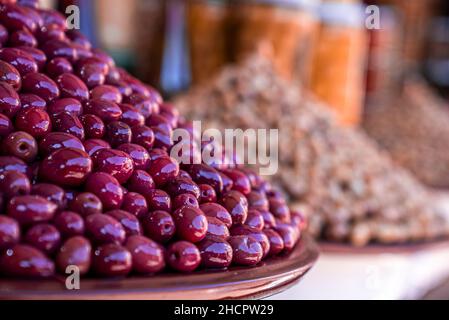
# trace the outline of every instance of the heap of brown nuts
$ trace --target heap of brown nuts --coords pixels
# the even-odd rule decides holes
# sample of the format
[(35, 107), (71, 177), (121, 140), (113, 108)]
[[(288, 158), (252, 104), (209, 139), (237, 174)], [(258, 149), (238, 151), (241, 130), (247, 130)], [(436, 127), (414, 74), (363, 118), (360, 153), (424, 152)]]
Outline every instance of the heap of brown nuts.
[[(200, 268), (227, 268), (232, 265), (253, 266), (268, 257), (292, 250), (299, 239), (305, 222), (301, 214), (290, 212), (285, 200), (272, 186), (250, 170), (232, 164), (180, 163), (169, 155), (175, 143), (172, 138), (174, 129), (183, 128), (192, 136), (192, 124), (184, 120), (173, 106), (166, 103), (155, 89), (142, 83), (117, 66), (107, 54), (92, 47), (89, 41), (77, 31), (67, 29), (65, 17), (56, 11), (40, 10), (33, 0), (13, 1), (0, 1), (0, 276), (35, 277), (48, 277), (77, 267), (81, 275), (112, 277), (132, 274), (154, 274), (169, 269), (181, 272), (190, 272)], [(191, 154), (188, 159), (200, 157), (201, 150), (190, 141), (185, 141)]]
[(191, 119), (205, 119), (204, 127), (227, 128), (279, 128), (279, 174), (272, 177), (273, 182), (280, 186), (300, 208), (309, 213), (309, 231), (321, 239), (340, 242), (347, 242), (360, 246), (373, 242), (392, 244), (433, 239), (449, 235), (449, 223), (446, 213), (435, 209), (426, 189), (406, 171), (396, 165), (359, 129), (343, 128), (337, 124), (329, 108), (279, 78), (274, 72), (269, 62), (260, 57), (253, 57), (242, 65), (228, 68), (206, 87), (195, 88), (175, 101), (175, 105)]

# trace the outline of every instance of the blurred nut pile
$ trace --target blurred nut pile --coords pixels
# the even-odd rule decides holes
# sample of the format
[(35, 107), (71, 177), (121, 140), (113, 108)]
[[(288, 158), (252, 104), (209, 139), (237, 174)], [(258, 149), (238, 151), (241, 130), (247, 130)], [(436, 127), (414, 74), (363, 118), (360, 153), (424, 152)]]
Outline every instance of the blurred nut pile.
[(368, 133), (372, 137), (391, 154), (394, 160), (411, 171), (423, 182), (431, 186), (445, 188), (449, 187), (449, 114), (444, 102), (422, 81), (416, 80), (409, 80), (405, 85), (403, 96), (391, 102), (380, 105), (376, 104), (368, 108), (365, 115), (364, 126)]
[(277, 77), (269, 63), (261, 57), (253, 57), (238, 67), (229, 67), (206, 86), (194, 89), (186, 95), (177, 99), (175, 103), (185, 115), (194, 120), (203, 119), (203, 127), (216, 128), (279, 128), (279, 173), (271, 179), (290, 195), (292, 202), (309, 213), (309, 231), (314, 235), (326, 240), (351, 243), (360, 246), (373, 242), (392, 244), (428, 240), (449, 234), (449, 222), (442, 212), (432, 207), (432, 201), (425, 188), (406, 171), (395, 165), (387, 155), (380, 151), (375, 143), (357, 129), (343, 128), (337, 123), (331, 110)]

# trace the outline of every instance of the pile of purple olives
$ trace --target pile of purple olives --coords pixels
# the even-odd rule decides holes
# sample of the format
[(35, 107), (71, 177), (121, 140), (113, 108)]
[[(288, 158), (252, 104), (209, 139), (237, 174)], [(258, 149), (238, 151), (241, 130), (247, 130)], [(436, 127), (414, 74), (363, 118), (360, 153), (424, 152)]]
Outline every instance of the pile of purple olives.
[(267, 257), (290, 251), (299, 240), (306, 219), (299, 213), (290, 211), (283, 197), (255, 173), (240, 166), (211, 166), (204, 164), (180, 164), (169, 156), (173, 143), (171, 138), (174, 128), (192, 128), (171, 104), (166, 103), (155, 89), (142, 83), (114, 64), (113, 59), (99, 49), (93, 49), (89, 41), (77, 31), (67, 29), (65, 17), (55, 11), (39, 9), (35, 0), (11, 1), (0, 0), (0, 277), (48, 277), (58, 274), (64, 275), (69, 266), (77, 266), (82, 276), (113, 277), (135, 274), (152, 275), (165, 271), (190, 272), (200, 269), (226, 268), (232, 265), (255, 266)]

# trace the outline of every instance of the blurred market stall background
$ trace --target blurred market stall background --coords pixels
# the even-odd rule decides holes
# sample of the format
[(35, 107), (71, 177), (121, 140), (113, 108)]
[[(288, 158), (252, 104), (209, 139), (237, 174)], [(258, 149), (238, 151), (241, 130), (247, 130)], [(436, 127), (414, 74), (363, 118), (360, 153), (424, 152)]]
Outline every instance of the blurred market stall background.
[[(415, 178), (410, 178), (400, 170), (398, 188), (406, 190), (391, 202), (405, 204), (416, 189), (421, 191), (421, 183), (430, 190), (446, 194), (449, 186), (449, 2), (445, 0), (149, 0), (101, 0), (55, 1), (41, 1), (64, 12), (67, 5), (76, 4), (81, 8), (81, 30), (97, 45), (108, 51), (121, 66), (162, 91), (169, 98), (175, 98), (194, 87), (207, 87), (226, 66), (244, 61), (256, 52), (271, 61), (277, 73), (289, 87), (274, 82), (273, 86), (306, 92), (335, 111), (340, 126), (357, 130), (355, 145), (377, 154), (369, 164), (356, 157), (354, 168), (378, 173), (377, 149), (364, 137), (365, 133), (391, 156), (394, 162), (412, 173)], [(447, 250), (434, 255), (420, 249), (414, 255), (400, 256), (370, 256), (373, 260), (362, 259), (362, 265), (375, 264), (385, 273), (396, 272), (400, 277), (381, 283), (378, 291), (359, 284), (357, 276), (366, 277), (364, 268), (355, 270), (354, 290), (362, 298), (388, 298), (419, 297), (449, 273), (449, 258)], [(336, 224), (323, 227), (326, 240), (343, 241), (364, 245), (372, 238), (383, 244), (399, 238), (403, 244), (422, 235), (421, 225), (430, 224), (429, 216), (417, 214), (405, 219), (391, 209), (378, 215), (383, 224), (377, 236), (366, 234), (365, 218), (378, 221), (375, 212), (362, 206), (363, 219), (357, 216), (356, 209), (336, 210), (334, 217), (328, 218)], [(341, 256), (323, 255), (323, 263), (313, 270), (318, 278), (334, 277), (335, 269), (351, 273), (356, 260), (341, 260)], [(230, 98), (246, 100), (251, 105), (251, 94), (263, 97), (263, 91), (235, 93)], [(402, 237), (395, 225), (406, 223), (415, 232)], [(355, 185), (338, 182), (343, 195)], [(229, 82), (240, 80), (238, 76), (233, 77), (231, 71), (221, 76)], [(213, 85), (202, 95), (214, 96), (216, 89)], [(409, 269), (406, 278), (402, 272), (411, 265), (427, 268)], [(340, 135), (342, 131), (331, 126), (330, 135)], [(388, 188), (381, 184), (379, 193), (388, 195)], [(432, 269), (432, 261), (438, 261), (439, 269)], [(396, 170), (387, 160), (386, 170)], [(308, 286), (318, 292), (316, 282)], [(351, 152), (343, 151), (345, 157), (352, 158)], [(322, 134), (319, 127), (311, 136)], [(293, 297), (308, 297), (294, 292)], [(345, 284), (334, 283), (340, 290)], [(267, 72), (263, 71), (258, 75), (263, 78)], [(332, 147), (327, 154), (333, 158)], [(337, 146), (341, 138), (334, 138)], [(277, 106), (272, 100), (268, 106)], [(342, 148), (351, 149), (349, 143)], [(295, 191), (289, 190), (293, 199)]]

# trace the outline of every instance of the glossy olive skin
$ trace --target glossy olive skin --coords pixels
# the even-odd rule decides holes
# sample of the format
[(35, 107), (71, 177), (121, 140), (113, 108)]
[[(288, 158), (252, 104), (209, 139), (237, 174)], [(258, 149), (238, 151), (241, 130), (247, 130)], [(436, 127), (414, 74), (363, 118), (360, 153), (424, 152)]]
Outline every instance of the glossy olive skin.
[(177, 177), (179, 170), (179, 164), (173, 159), (169, 157), (161, 157), (151, 162), (149, 167), (148, 172), (153, 178), (155, 182), (158, 187), (163, 186)]
[(44, 180), (61, 186), (74, 187), (81, 185), (92, 171), (92, 161), (88, 154), (81, 150), (70, 148), (64, 148), (66, 149), (61, 149), (54, 152), (42, 161), (39, 168), (39, 175)]
[(51, 59), (47, 64), (45, 68), (46, 74), (48, 74), (51, 78), (55, 79), (59, 76), (66, 73), (71, 73), (73, 72), (73, 68), (71, 64), (68, 60), (64, 58), (59, 57), (57, 58)]
[(223, 190), (223, 181), (218, 171), (211, 167), (207, 165), (203, 164), (194, 164), (189, 166), (188, 172), (194, 181), (199, 184), (205, 184), (209, 185), (213, 187), (217, 193), (221, 193)]
[(76, 195), (73, 200), (69, 204), (69, 209), (80, 214), (83, 218), (93, 214), (102, 213), (103, 209), (103, 205), (101, 201), (95, 194), (87, 192), (83, 192)]
[(123, 201), (121, 207), (121, 209), (126, 211), (134, 215), (135, 216), (139, 219), (143, 218), (148, 211), (148, 207), (147, 202), (144, 196), (138, 193), (132, 192), (127, 192), (124, 196)]
[(265, 229), (263, 231), (267, 237), (270, 243), (270, 250), (268, 254), (270, 256), (274, 256), (280, 253), (284, 250), (284, 243), (283, 239), (279, 233), (272, 229)]
[(254, 209), (262, 211), (268, 211), (269, 209), (269, 203), (267, 198), (264, 193), (257, 191), (251, 191), (247, 196), (249, 207), (249, 209)]
[(194, 207), (199, 208), (199, 203), (197, 199), (192, 194), (186, 193), (185, 194), (181, 194), (177, 196), (173, 199), (173, 209), (177, 209), (184, 206), (190, 206)]
[(289, 223), (291, 220), (290, 211), (287, 205), (284, 200), (280, 200), (271, 198), (269, 201), (270, 212), (274, 215), (275, 218), (284, 223)]
[(250, 236), (244, 235), (238, 236), (231, 236), (228, 241), (233, 249), (233, 263), (236, 264), (246, 266), (253, 266), (259, 263), (262, 259), (263, 255), (263, 251), (262, 247), (259, 242), (254, 239)]
[(119, 120), (127, 124), (131, 127), (138, 126), (143, 126), (145, 122), (145, 119), (142, 114), (138, 112), (138, 110), (131, 105), (127, 104), (119, 104), (119, 108), (120, 107), (122, 111), (122, 115)]
[(10, 199), (16, 196), (27, 195), (30, 193), (31, 188), (31, 184), (28, 178), (25, 174), (15, 171), (10, 171), (0, 175), (0, 189), (5, 199)]
[(282, 224), (278, 223), (273, 229), (282, 237), (284, 244), (284, 249), (287, 251), (291, 251), (299, 240), (301, 235), (300, 230), (289, 224)]
[(232, 190), (233, 186), (233, 182), (228, 176), (221, 172), (220, 171), (220, 175), (222, 179), (223, 183), (223, 193), (226, 193)]
[(116, 147), (121, 146), (119, 145), (130, 143), (132, 138), (132, 132), (130, 127), (126, 123), (118, 121), (113, 121), (108, 124), (106, 128), (106, 140), (112, 145), (110, 146)]
[(61, 235), (57, 228), (50, 224), (37, 224), (29, 229), (25, 235), (24, 239), (28, 244), (33, 246), (38, 249), (47, 254), (51, 254), (59, 247), (61, 239)]
[(22, 109), (25, 109), (33, 107), (42, 109), (46, 110), (47, 108), (47, 103), (45, 100), (38, 96), (34, 94), (28, 93), (20, 93), (19, 95), (22, 106)]
[(115, 103), (107, 101), (95, 99), (92, 99), (87, 102), (84, 107), (85, 113), (93, 114), (97, 116), (101, 119), (106, 123), (112, 122), (114, 121), (118, 121), (122, 115), (122, 111), (119, 106)]
[(262, 216), (262, 217), (264, 221), (264, 228), (272, 228), (276, 226), (276, 220), (274, 216), (268, 211), (259, 211)]
[(18, 91), (21, 87), (22, 80), (20, 74), (15, 67), (8, 63), (0, 60), (0, 81), (5, 82), (11, 86), (12, 86), (14, 90)]
[(29, 73), (23, 77), (22, 82), (22, 90), (23, 92), (35, 94), (48, 102), (53, 100), (57, 98), (60, 94), (59, 88), (55, 82), (50, 78), (46, 75), (41, 73)]
[(188, 193), (194, 195), (197, 200), (200, 196), (200, 190), (197, 184), (191, 180), (187, 178), (178, 176), (167, 184), (166, 189), (172, 197), (175, 197), (181, 194)]
[(104, 209), (107, 210), (119, 209), (123, 201), (123, 190), (117, 179), (106, 173), (101, 172), (97, 172), (90, 175), (87, 180), (85, 186), (85, 190), (94, 194), (98, 197), (103, 204)]
[(119, 104), (122, 102), (122, 96), (120, 92), (116, 87), (109, 85), (100, 85), (91, 90), (91, 98), (93, 99), (97, 99), (112, 102)]
[(150, 195), (153, 189), (155, 189), (155, 184), (153, 179), (151, 175), (145, 171), (141, 170), (134, 170), (134, 171), (128, 181), (128, 189), (131, 191), (139, 193), (146, 197), (146, 196)]
[(41, 222), (46, 222), (52, 220), (55, 214), (57, 208), (56, 204), (53, 203), (39, 196), (25, 195), (27, 196), (18, 196), (13, 198), (8, 202), (7, 209), (7, 214), (11, 217), (18, 221), (22, 225), (29, 225)]
[(86, 85), (76, 76), (70, 73), (64, 73), (57, 77), (55, 80), (58, 85), (60, 92), (60, 96), (63, 98), (73, 98), (83, 102), (88, 100), (90, 96), (89, 91)]
[(25, 174), (30, 177), (30, 169), (23, 160), (20, 159), (16, 157), (10, 156), (0, 156), (0, 174), (5, 172), (12, 171), (17, 171)]
[(247, 218), (248, 210), (248, 203), (246, 197), (240, 192), (235, 190), (231, 190), (223, 196), (221, 200), (221, 204), (226, 208), (231, 215), (233, 220), (234, 225), (244, 224)]
[(177, 271), (184, 272), (191, 272), (198, 268), (201, 262), (201, 255), (197, 247), (193, 244), (189, 242), (185, 241), (179, 241), (172, 244), (167, 248), (166, 253), (166, 261), (169, 266), (173, 269)]
[(119, 150), (109, 149), (100, 149), (93, 154), (92, 157), (94, 168), (96, 172), (104, 172), (109, 174), (118, 180), (119, 183), (124, 183), (130, 178), (133, 173), (134, 169), (134, 164), (132, 160), (128, 154), (124, 152)]
[(21, 131), (17, 131), (10, 134), (2, 141), (3, 153), (6, 155), (14, 156), (27, 162), (32, 162), (36, 158), (38, 150), (37, 143), (35, 139), (29, 134), (25, 132)]
[(115, 243), (120, 244), (124, 242), (126, 238), (126, 232), (121, 223), (114, 218), (108, 215), (104, 214), (94, 214), (89, 216), (85, 219), (86, 233), (90, 240), (98, 244), (111, 243)]
[(132, 271), (132, 256), (130, 252), (125, 248), (120, 245), (116, 244), (106, 244), (100, 246), (94, 251), (93, 258), (93, 268), (96, 274), (100, 276), (109, 277), (118, 277), (125, 276)]
[(85, 224), (83, 218), (77, 213), (69, 211), (65, 211), (58, 213), (53, 222), (55, 227), (57, 228), (63, 237), (67, 238), (79, 235), (83, 235), (85, 230)]
[(176, 226), (176, 232), (179, 238), (187, 241), (195, 243), (201, 241), (205, 237), (208, 230), (208, 222), (206, 217), (200, 209), (188, 206), (177, 209), (173, 214), (173, 218)]
[(206, 236), (208, 238), (212, 238), (217, 239), (226, 240), (229, 238), (230, 234), (228, 227), (220, 220), (214, 217), (210, 217), (206, 217), (208, 224)]
[(0, 215), (0, 250), (12, 247), (19, 242), (21, 234), (20, 227), (17, 221), (10, 217), (4, 215)]
[(222, 206), (216, 203), (205, 203), (200, 205), (201, 210), (205, 215), (209, 217), (213, 217), (218, 219), (221, 221), (229, 228), (232, 226), (232, 218), (228, 211)]
[(248, 211), (248, 215), (246, 221), (245, 220), (245, 225), (260, 231), (264, 229), (265, 225), (265, 223), (264, 219), (262, 215), (258, 210), (251, 209)]
[(85, 135), (84, 128), (81, 122), (78, 117), (74, 114), (69, 112), (60, 112), (52, 117), (52, 122), (54, 129), (54, 131), (67, 133), (72, 135), (76, 137), (80, 140), (85, 140)]
[(175, 224), (172, 217), (168, 212), (159, 210), (158, 211), (154, 211), (147, 214), (141, 220), (145, 235), (150, 238), (160, 243), (164, 243), (172, 239), (175, 234), (176, 228)]
[(164, 269), (165, 265), (164, 250), (162, 246), (155, 242), (149, 239), (142, 236), (135, 235), (129, 237), (126, 242), (125, 246), (132, 255), (132, 259), (133, 271), (140, 274), (149, 274), (156, 273)]
[(23, 76), (29, 73), (38, 72), (38, 66), (36, 62), (32, 56), (28, 53), (23, 50), (18, 49), (14, 48), (4, 48), (0, 50), (0, 59), (10, 64), (17, 69), (21, 76)]
[(135, 216), (130, 213), (123, 210), (113, 210), (111, 211), (105, 213), (105, 214), (112, 217), (121, 223), (122, 226), (126, 233), (127, 237), (135, 235), (139, 235), (142, 234), (142, 229), (139, 221), (136, 216)]
[(198, 186), (200, 190), (200, 195), (199, 200), (198, 198), (199, 203), (203, 203), (216, 202), (217, 200), (217, 196), (215, 191), (212, 186), (205, 184), (200, 184)]
[(106, 141), (99, 139), (87, 139), (89, 140), (85, 140), (83, 143), (85, 150), (89, 155), (90, 156), (92, 156), (97, 150), (105, 148), (110, 148), (110, 146)]
[(54, 274), (54, 263), (49, 259), (40, 251), (28, 245), (18, 244), (7, 250), (4, 254), (0, 255), (0, 272), (5, 275), (8, 276), (24, 278), (34, 278), (49, 277)]
[(11, 121), (6, 115), (2, 114), (0, 114), (0, 138), (2, 138), (10, 134), (13, 130), (13, 125)]
[(155, 139), (154, 133), (152, 129), (144, 125), (136, 125), (132, 127), (132, 143), (140, 145), (147, 149), (151, 149), (154, 145)]
[(42, 45), (41, 48), (45, 53), (48, 59), (53, 59), (59, 57), (65, 58), (73, 63), (77, 58), (77, 53), (76, 49), (72, 45), (65, 41), (57, 40), (49, 40)]
[(143, 147), (139, 145), (128, 143), (124, 143), (126, 144), (121, 144), (117, 149), (124, 152), (128, 154), (133, 161), (134, 165), (134, 168), (138, 170), (147, 170), (150, 164), (150, 156), (147, 150)]
[(0, 113), (5, 115), (11, 119), (13, 118), (20, 109), (21, 105), (19, 96), (12, 86), (5, 82), (0, 82)]
[(60, 132), (52, 132), (44, 136), (41, 140), (39, 144), (39, 150), (40, 154), (44, 157), (48, 156), (57, 150), (65, 148), (70, 148), (85, 151), (83, 143), (76, 137), (68, 133)]
[(105, 135), (106, 129), (104, 122), (98, 117), (94, 115), (90, 114), (86, 114), (79, 117), (84, 129), (85, 135), (87, 139), (100, 139)]
[(62, 112), (67, 112), (72, 114), (76, 116), (80, 116), (83, 112), (83, 108), (81, 102), (75, 99), (71, 98), (61, 98), (63, 99), (58, 99), (51, 102), (48, 106), (47, 110), (50, 115), (54, 116)]
[(52, 130), (52, 123), (49, 116), (47, 112), (41, 108), (31, 107), (29, 108), (20, 110), (16, 115), (15, 124), (16, 129), (27, 132), (31, 135), (36, 138), (40, 138), (44, 136)]
[(263, 232), (248, 226), (244, 225), (238, 225), (240, 226), (235, 226), (230, 230), (233, 237), (234, 236), (247, 235), (251, 237), (255, 240), (258, 241), (262, 248), (263, 252), (263, 257), (264, 257), (269, 254), (270, 248), (270, 242), (267, 236)]
[(85, 238), (81, 236), (76, 236), (70, 238), (65, 241), (59, 250), (56, 259), (56, 264), (58, 269), (62, 274), (66, 274), (68, 266), (77, 266), (81, 276), (84, 275), (90, 270), (91, 263), (92, 249), (90, 242)]
[(238, 191), (245, 195), (248, 195), (251, 191), (251, 185), (250, 181), (246, 175), (236, 169), (226, 169), (222, 171), (227, 176), (233, 181), (233, 190), (234, 190)]
[(169, 195), (164, 191), (159, 189), (151, 189), (153, 190), (149, 190), (145, 197), (148, 205), (148, 209), (151, 211), (155, 211), (160, 210), (170, 212), (171, 210), (171, 199)]
[(52, 184), (43, 183), (40, 183), (32, 185), (31, 190), (31, 194), (43, 197), (57, 205), (59, 210), (61, 210), (65, 208), (67, 204), (66, 197), (64, 189), (56, 185)]
[(219, 239), (206, 238), (197, 244), (198, 249), (200, 250), (201, 258), (201, 264), (206, 268), (226, 268), (230, 266), (232, 262), (233, 254), (233, 250), (231, 246), (227, 241)]

